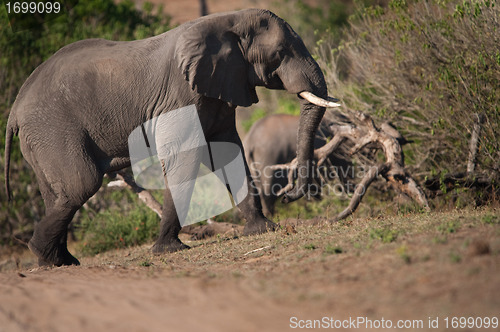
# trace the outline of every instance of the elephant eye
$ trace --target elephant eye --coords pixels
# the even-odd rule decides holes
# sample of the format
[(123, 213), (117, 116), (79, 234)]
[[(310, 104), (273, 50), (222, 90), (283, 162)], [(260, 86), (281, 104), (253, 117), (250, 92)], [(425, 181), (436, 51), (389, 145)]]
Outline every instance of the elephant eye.
[(285, 55), (285, 51), (284, 48), (281, 47), (275, 52), (274, 57), (276, 59), (281, 60), (283, 59)]

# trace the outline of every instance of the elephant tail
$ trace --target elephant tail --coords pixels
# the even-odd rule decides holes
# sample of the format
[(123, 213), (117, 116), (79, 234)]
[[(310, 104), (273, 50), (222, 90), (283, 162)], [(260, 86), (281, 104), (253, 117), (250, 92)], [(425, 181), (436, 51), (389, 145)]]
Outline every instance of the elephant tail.
[(5, 188), (8, 201), (11, 201), (12, 197), (10, 189), (9, 177), (10, 163), (10, 157), (11, 145), (14, 134), (17, 134), (18, 129), (17, 124), (13, 123), (14, 122), (12, 117), (9, 117), (7, 124), (6, 132), (5, 149), (5, 166), (4, 170), (5, 180)]

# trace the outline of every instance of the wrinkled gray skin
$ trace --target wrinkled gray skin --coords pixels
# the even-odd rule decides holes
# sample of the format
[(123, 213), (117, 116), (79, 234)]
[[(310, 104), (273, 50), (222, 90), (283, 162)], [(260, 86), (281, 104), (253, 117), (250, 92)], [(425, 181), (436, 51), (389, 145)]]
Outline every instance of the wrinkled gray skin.
[[(231, 142), (242, 146), (235, 127), (235, 107), (248, 106), (258, 101), (255, 86), (264, 86), (270, 89), (284, 89), (293, 94), (309, 91), (324, 99), (328, 96), (323, 74), (299, 37), (286, 22), (268, 11), (252, 9), (208, 16), (189, 22), (158, 36), (138, 41), (118, 42), (99, 39), (83, 40), (64, 47), (36, 69), (22, 87), (9, 117), (6, 136), (6, 185), (8, 190), (8, 178), (10, 146), (14, 133), (19, 135), (22, 153), (34, 170), (46, 207), (46, 215), (36, 226), (28, 247), (39, 257), (39, 264), (69, 265), (80, 263), (67, 251), (67, 228), (75, 213), (100, 187), (104, 174), (130, 166), (127, 139), (132, 130), (146, 121), (163, 113), (192, 104), (196, 105), (206, 140)], [(313, 151), (314, 135), (325, 110), (301, 99), (301, 117), (298, 132), (298, 159), (304, 170), (301, 174), (294, 189), (286, 195), (291, 202), (303, 196), (310, 180), (306, 173)], [(178, 238), (180, 226), (170, 191), (165, 189), (160, 235), (153, 248), (154, 253), (171, 252), (187, 248)], [(246, 219), (245, 234), (259, 233), (274, 229), (275, 225), (263, 216), (260, 203), (253, 189), (247, 167), (250, 195), (238, 206)]]
[[(265, 215), (273, 215), (274, 211), (275, 203), (278, 198), (277, 193), (288, 183), (287, 172), (283, 170), (272, 171), (268, 166), (287, 163), (293, 160), (296, 156), (297, 146), (296, 133), (299, 127), (300, 119), (298, 116), (283, 114), (275, 114), (261, 119), (254, 124), (246, 136), (243, 142), (246, 159), (250, 169), (255, 186), (260, 196), (263, 211)], [(342, 168), (338, 175), (342, 184), (346, 185), (350, 162), (341, 157), (332, 154), (329, 158), (330, 164), (338, 169)], [(320, 125), (314, 139), (314, 148), (316, 149), (326, 144), (326, 138), (333, 135), (330, 128), (330, 123), (324, 119)], [(317, 199), (321, 196), (321, 192), (320, 183), (314, 182), (311, 186), (308, 194)]]

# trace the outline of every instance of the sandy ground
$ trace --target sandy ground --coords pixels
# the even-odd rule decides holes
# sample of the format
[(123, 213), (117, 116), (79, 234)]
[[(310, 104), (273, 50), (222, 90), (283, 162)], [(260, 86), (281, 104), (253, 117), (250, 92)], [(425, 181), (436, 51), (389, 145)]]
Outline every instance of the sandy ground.
[(212, 281), (208, 278), (172, 278), (119, 267), (105, 266), (103, 267), (81, 267), (63, 268), (27, 273), (25, 278), (15, 274), (5, 275), (0, 278), (2, 285), (2, 303), (0, 313), (1, 331), (171, 331), (175, 330), (192, 331), (237, 331), (276, 330), (285, 325), (291, 308), (286, 306), (279, 306), (260, 295), (249, 291), (239, 282)]
[[(422, 326), (412, 330), (429, 330), (429, 319), (439, 319), (438, 331), (445, 330), (445, 317), (500, 317), (500, 224), (483, 224), (480, 211), (473, 214), (451, 218), (462, 222), (453, 233), (434, 226), (441, 221), (450, 219), (447, 215), (433, 214), (423, 217), (376, 220), (355, 220), (351, 225), (295, 225), (296, 234), (285, 228), (277, 233), (235, 238), (213, 237), (193, 242), (184, 234), (184, 240), (194, 247), (189, 251), (153, 257), (149, 250), (151, 245), (112, 251), (92, 257), (81, 257), (81, 267), (35, 268), (31, 253), (16, 254), (3, 261), (0, 276), (0, 331), (173, 331), (288, 331), (295, 322), (326, 318), (343, 319), (362, 317), (373, 321), (390, 320), (394, 327), (398, 320), (421, 321)], [(412, 228), (387, 244), (369, 237), (366, 230), (386, 222), (398, 230), (398, 222)], [(335, 254), (330, 244), (338, 244), (343, 251)], [(355, 328), (366, 329), (362, 323)]]

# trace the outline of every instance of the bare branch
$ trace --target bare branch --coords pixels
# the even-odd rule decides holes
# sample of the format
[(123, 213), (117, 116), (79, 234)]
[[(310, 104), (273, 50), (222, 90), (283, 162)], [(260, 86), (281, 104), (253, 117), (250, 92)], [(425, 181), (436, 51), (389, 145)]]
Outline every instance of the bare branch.
[(479, 138), (481, 130), (481, 125), (484, 120), (484, 117), (474, 112), (474, 124), (469, 146), (469, 153), (467, 167), (467, 173), (470, 174), (474, 172), (476, 160), (476, 157), (478, 149)]
[(130, 188), (133, 192), (137, 193), (140, 200), (142, 201), (161, 218), (162, 216), (162, 207), (160, 203), (156, 200), (150, 192), (139, 186), (137, 184), (132, 177), (128, 174), (122, 171), (116, 173), (119, 180), (113, 181), (108, 184), (108, 187), (125, 187)]
[(334, 221), (338, 221), (343, 219), (352, 214), (356, 210), (359, 205), (369, 186), (376, 178), (380, 173), (385, 172), (390, 168), (390, 164), (383, 164), (375, 167), (371, 167), (369, 171), (365, 175), (361, 181), (356, 187), (355, 191), (347, 208), (345, 209), (334, 218)]

